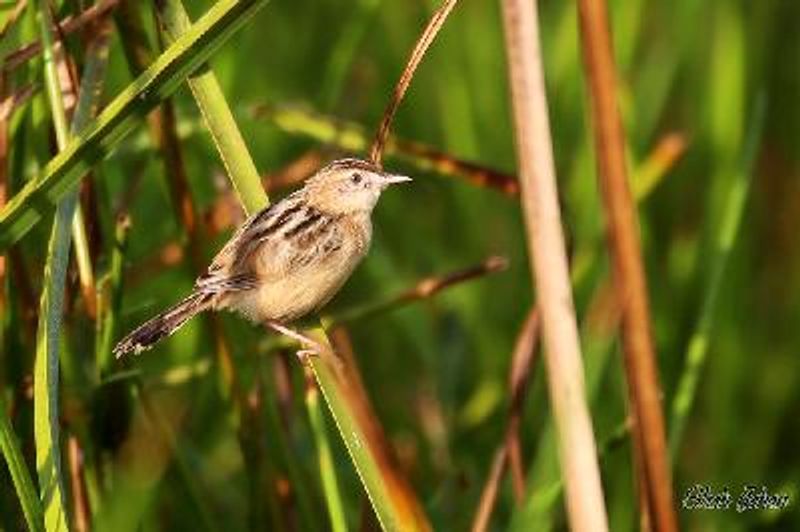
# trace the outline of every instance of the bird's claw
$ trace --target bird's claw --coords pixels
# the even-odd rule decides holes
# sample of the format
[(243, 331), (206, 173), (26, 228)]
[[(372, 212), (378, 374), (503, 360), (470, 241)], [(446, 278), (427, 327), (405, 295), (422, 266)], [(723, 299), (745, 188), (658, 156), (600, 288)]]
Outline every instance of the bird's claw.
[(311, 361), (311, 357), (319, 357), (321, 352), (317, 349), (311, 348), (304, 348), (296, 351), (296, 355), (303, 366), (310, 366)]

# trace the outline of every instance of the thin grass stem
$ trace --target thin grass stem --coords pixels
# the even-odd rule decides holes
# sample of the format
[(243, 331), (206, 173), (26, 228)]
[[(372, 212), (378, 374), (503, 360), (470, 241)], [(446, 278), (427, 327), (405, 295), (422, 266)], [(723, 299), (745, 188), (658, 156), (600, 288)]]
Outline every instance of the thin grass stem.
[(323, 491), (330, 520), (331, 530), (335, 532), (345, 532), (347, 528), (340, 490), (328, 439), (328, 433), (319, 401), (319, 392), (313, 379), (313, 375), (309, 375), (305, 391), (305, 401), (316, 446), (319, 472), (322, 480)]
[(32, 477), (23, 457), (19, 442), (14, 431), (3, 400), (0, 393), (0, 447), (6, 462), (28, 527), (31, 532), (45, 532), (42, 508)]
[[(264, 206), (268, 201), (266, 193), (261, 185), (258, 173), (216, 77), (208, 65), (202, 65), (198, 71), (189, 77), (188, 82), (204, 120), (241, 202), (248, 214), (252, 214)], [(167, 0), (161, 3), (160, 15), (168, 36), (173, 40), (187, 32), (191, 26), (191, 22), (180, 0)]]
[(756, 100), (752, 115), (739, 170), (734, 177), (723, 213), (719, 231), (716, 236), (711, 254), (711, 272), (706, 286), (698, 321), (689, 340), (684, 369), (679, 380), (671, 410), (671, 417), (669, 447), (673, 463), (677, 460), (687, 421), (694, 403), (699, 380), (706, 363), (719, 294), (728, 264), (735, 245), (748, 196), (759, 145), (760, 145), (766, 112), (765, 97)]

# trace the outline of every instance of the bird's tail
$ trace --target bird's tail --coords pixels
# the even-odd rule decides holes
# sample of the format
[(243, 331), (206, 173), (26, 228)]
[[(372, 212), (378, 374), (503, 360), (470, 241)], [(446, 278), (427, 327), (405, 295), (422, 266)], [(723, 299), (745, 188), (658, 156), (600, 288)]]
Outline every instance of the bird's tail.
[(119, 342), (113, 350), (114, 355), (119, 358), (128, 353), (132, 352), (136, 354), (149, 349), (162, 339), (171, 335), (193, 316), (209, 308), (212, 303), (212, 294), (195, 293), (191, 294), (179, 303), (156, 316), (138, 327)]

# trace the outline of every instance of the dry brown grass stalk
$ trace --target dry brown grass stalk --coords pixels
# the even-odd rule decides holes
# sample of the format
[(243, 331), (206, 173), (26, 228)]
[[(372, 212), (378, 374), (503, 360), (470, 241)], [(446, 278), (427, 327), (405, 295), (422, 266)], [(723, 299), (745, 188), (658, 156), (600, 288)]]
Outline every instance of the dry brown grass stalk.
[(526, 0), (503, 0), (502, 4), (520, 175), (522, 191), (521, 195), (533, 279), (542, 316), (546, 363), (551, 402), (557, 430), (559, 454), (566, 491), (567, 514), (571, 528), (577, 531), (601, 532), (608, 529), (606, 512), (597, 458), (597, 450), (586, 400), (583, 367), (569, 276), (569, 271), (557, 192), (541, 53), (539, 44), (537, 4)]
[(91, 517), (88, 504), (88, 500), (83, 475), (83, 454), (76, 436), (70, 435), (67, 441), (67, 457), (69, 465), (70, 489), (72, 500), (74, 530), (78, 532), (88, 532)]
[[(66, 35), (72, 34), (88, 25), (105, 16), (119, 4), (121, 0), (104, 0), (88, 8), (76, 16), (67, 16), (56, 24), (58, 31)], [(9, 71), (14, 69), (41, 53), (42, 47), (40, 41), (37, 40), (9, 53), (3, 58), (2, 70)]]
[(472, 528), (473, 532), (481, 532), (488, 529), (489, 520), (494, 507), (499, 489), (499, 484), (506, 470), (510, 469), (515, 499), (518, 504), (522, 502), (525, 490), (525, 475), (519, 431), (521, 425), (522, 411), (532, 373), (539, 336), (540, 324), (540, 315), (539, 310), (535, 305), (528, 314), (516, 339), (508, 378), (509, 392), (509, 418), (503, 440), (497, 450), (486, 482), (481, 497)]
[(616, 102), (616, 77), (606, 3), (601, 1), (580, 0), (578, 4), (583, 53), (592, 105), (595, 142), (598, 161), (600, 186), (606, 215), (606, 229), (613, 265), (613, 279), (622, 314), (622, 327), (625, 365), (633, 417), (634, 442), (641, 444), (640, 455), (647, 503), (655, 530), (664, 531), (677, 530), (661, 400), (661, 394), (652, 332), (645, 271), (639, 242), (637, 214), (627, 180), (624, 133)]

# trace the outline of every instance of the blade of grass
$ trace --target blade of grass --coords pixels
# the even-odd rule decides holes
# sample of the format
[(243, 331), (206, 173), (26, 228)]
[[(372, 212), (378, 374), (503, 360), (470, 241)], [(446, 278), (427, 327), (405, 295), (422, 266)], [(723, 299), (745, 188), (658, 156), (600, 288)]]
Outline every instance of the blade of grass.
[(8, 466), (17, 495), (19, 499), (28, 528), (32, 532), (45, 532), (42, 509), (32, 478), (22, 454), (18, 439), (15, 434), (4, 403), (0, 393), (0, 447)]
[(319, 402), (319, 393), (312, 375), (307, 375), (307, 381), (305, 393), (305, 401), (316, 446), (319, 471), (321, 478), (332, 531), (337, 532), (345, 532), (347, 529), (341, 497), (336, 476), (335, 467), (331, 452), (324, 418)]
[(583, 368), (558, 199), (539, 37), (537, 4), (522, 0), (503, 0), (502, 6), (517, 149), (522, 189), (522, 202), (532, 274), (542, 318), (546, 363), (550, 396), (557, 433), (562, 474), (566, 487), (566, 499), (569, 522), (573, 530), (602, 531), (608, 529), (607, 518), (597, 459), (596, 445), (586, 400)]
[(606, 233), (613, 265), (613, 278), (622, 314), (623, 357), (633, 418), (635, 453), (643, 466), (639, 473), (644, 489), (643, 497), (656, 529), (665, 532), (677, 531), (677, 524), (660, 392), (660, 388), (647, 289), (647, 282), (639, 240), (636, 208), (628, 185), (624, 131), (617, 106), (616, 67), (614, 62), (606, 1), (578, 0), (580, 33), (588, 87), (592, 102), (594, 134), (601, 194), (606, 218)]
[[(96, 316), (96, 291), (93, 271), (85, 222), (80, 202), (75, 205), (75, 211), (71, 226), (73, 244), (79, 279), (87, 315), (93, 320)], [(67, 119), (73, 116), (78, 100), (78, 78), (74, 63), (64, 51), (66, 47), (64, 35), (58, 26), (54, 24), (53, 31), (54, 47), (58, 53), (57, 70)], [(101, 30), (94, 34), (100, 39), (102, 33), (108, 34), (108, 27), (102, 19), (97, 22), (97, 26)], [(85, 124), (72, 125), (72, 129), (78, 129)], [(54, 16), (53, 8), (49, 6), (51, 20)], [(91, 113), (84, 113), (84, 116), (91, 116)], [(106, 35), (101, 38), (107, 42)]]
[(111, 356), (113, 341), (116, 337), (117, 321), (122, 302), (123, 268), (124, 256), (127, 245), (128, 231), (130, 227), (130, 218), (124, 214), (118, 218), (116, 224), (108, 276), (105, 280), (106, 295), (102, 300), (102, 311), (98, 311), (97, 336), (95, 358), (95, 373), (98, 378), (104, 374), (112, 358)]
[[(59, 413), (59, 342), (65, 283), (71, 243), (70, 229), (77, 200), (77, 190), (72, 190), (58, 203), (48, 246), (36, 341), (36, 356), (34, 366), (34, 431), (37, 469), (44, 512), (44, 524), (48, 532), (68, 530), (68, 525), (61, 460)], [(36, 5), (43, 49), (45, 86), (59, 150), (63, 150), (68, 143), (70, 134), (58, 76), (49, 6), (46, 0), (40, 0)]]
[[(261, 185), (260, 178), (220, 86), (213, 71), (207, 65), (203, 66), (187, 80), (195, 100), (201, 112), (206, 128), (209, 132), (235, 189), (240, 202), (248, 213), (253, 213), (268, 202), (266, 193)], [(252, 488), (250, 510), (252, 520), (259, 521), (263, 496), (263, 479), (259, 473), (259, 464), (264, 467), (264, 450), (257, 447), (261, 442), (262, 435), (252, 433), (254, 425), (245, 421), (237, 423), (242, 455), (246, 461), (255, 463), (255, 471), (248, 471)], [(169, 41), (176, 41), (191, 28), (191, 22), (180, 0), (167, 0), (158, 4), (158, 15)], [(240, 389), (238, 373), (230, 356), (222, 356), (220, 361), (224, 384), (234, 396), (234, 409), (243, 413), (235, 415), (236, 419), (253, 415), (245, 397)], [(307, 510), (310, 506), (306, 491), (299, 487), (296, 492), (303, 515), (303, 523), (308, 521)], [(273, 518), (278, 518), (278, 512), (272, 511)]]
[(357, 385), (358, 378), (353, 372), (352, 366), (346, 364), (334, 354), (322, 327), (307, 332), (328, 350), (319, 357), (311, 357), (309, 362), (335, 422), (363, 484), (376, 515), (384, 530), (431, 530), (426, 518), (394, 461), (385, 438), (368, 401)]
[[(266, 193), (261, 185), (258, 173), (216, 77), (207, 65), (203, 65), (198, 71), (190, 76), (188, 82), (209, 131), (241, 202), (248, 213), (254, 212), (268, 202)], [(191, 28), (191, 22), (180, 0), (166, 0), (159, 3), (159, 14), (168, 35), (171, 39), (176, 40)]]
[(29, 182), (0, 212), (0, 250), (18, 240), (47, 213), (53, 209), (57, 201), (96, 163), (103, 159), (122, 138), (129, 133), (137, 121), (170, 94), (224, 42), (254, 14), (256, 10), (265, 4), (265, 0), (219, 0), (184, 34), (167, 48), (148, 69), (120, 93), (97, 118), (89, 123), (68, 146), (49, 162), (38, 176)]
[(694, 403), (698, 383), (706, 361), (719, 293), (728, 263), (735, 244), (748, 195), (758, 149), (761, 139), (766, 111), (765, 97), (759, 97), (755, 104), (748, 134), (744, 146), (741, 164), (731, 186), (718, 233), (711, 254), (711, 272), (705, 287), (705, 291), (698, 321), (688, 343), (685, 365), (678, 384), (672, 405), (669, 446), (673, 464), (677, 459), (688, 416)]
[[(82, 207), (79, 200), (76, 205), (71, 227), (74, 253), (86, 313), (92, 319), (96, 319), (96, 291), (91, 256)], [(74, 62), (62, 52), (57, 67), (67, 117), (72, 117), (78, 102), (78, 85)], [(97, 22), (96, 31), (95, 50), (101, 50), (107, 46), (109, 26), (102, 19)], [(63, 33), (56, 25), (53, 36), (58, 50), (67, 50)], [(86, 124), (73, 124), (72, 129), (77, 130)], [(83, 116), (91, 117), (94, 113), (85, 112)], [(98, 45), (98, 39), (102, 39), (106, 44)], [(53, 18), (52, 7), (49, 8)], [(93, 65), (98, 63), (92, 60)]]
[[(73, 189), (58, 204), (49, 244), (43, 293), (41, 298), (34, 375), (34, 426), (37, 466), (44, 509), (46, 530), (68, 530), (61, 466), (59, 422), (58, 418), (59, 370), (59, 353), (60, 331), (66, 272), (71, 242), (70, 233), (78, 199), (77, 188)], [(71, 134), (67, 122), (54, 47), (54, 41), (49, 7), (46, 0), (40, 0), (38, 7), (38, 16), (43, 46), (45, 85), (59, 147), (61, 151), (68, 144)], [(107, 58), (107, 37), (93, 42), (94, 51), (89, 53), (84, 78), (72, 125), (72, 133), (86, 124), (92, 115), (96, 98), (100, 95), (99, 87), (104, 77)]]
[(320, 100), (325, 109), (332, 109), (339, 99), (345, 84), (347, 70), (352, 64), (360, 43), (370, 25), (370, 20), (379, 5), (379, 0), (358, 0), (348, 14), (348, 18), (339, 33), (339, 37), (331, 52), (320, 83)]

